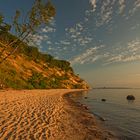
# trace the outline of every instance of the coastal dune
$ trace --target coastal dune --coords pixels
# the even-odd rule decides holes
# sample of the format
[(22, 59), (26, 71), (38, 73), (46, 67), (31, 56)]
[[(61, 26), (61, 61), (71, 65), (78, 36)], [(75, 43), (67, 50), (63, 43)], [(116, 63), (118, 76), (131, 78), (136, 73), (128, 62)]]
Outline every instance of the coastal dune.
[(104, 130), (103, 130), (97, 126), (94, 116), (90, 114), (87, 110), (80, 105), (77, 105), (72, 101), (64, 96), (68, 92), (80, 91), (78, 90), (62, 90), (59, 89), (55, 90), (18, 90), (20, 91), (14, 90), (1, 90), (0, 93), (0, 140), (39, 140), (105, 140), (114, 139), (112, 135)]

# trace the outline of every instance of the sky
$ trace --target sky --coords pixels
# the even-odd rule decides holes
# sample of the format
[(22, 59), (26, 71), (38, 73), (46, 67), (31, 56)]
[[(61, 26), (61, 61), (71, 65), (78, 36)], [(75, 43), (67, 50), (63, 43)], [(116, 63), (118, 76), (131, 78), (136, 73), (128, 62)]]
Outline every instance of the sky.
[[(39, 30), (37, 34), (31, 36), (32, 40), (34, 40), (30, 44), (38, 47), (42, 52), (46, 52), (52, 55), (56, 58), (70, 61), (72, 66), (74, 69), (76, 74), (78, 74), (89, 83), (91, 87), (105, 87), (103, 86), (112, 87), (140, 87), (140, 0), (51, 0), (56, 8), (56, 15), (52, 21), (45, 27)], [(13, 1), (5, 0), (1, 0), (0, 8), (0, 12), (4, 14), (6, 22), (10, 22), (11, 18), (14, 14), (16, 9), (19, 9), (25, 12), (30, 8), (34, 1), (35, 0), (11, 0)]]

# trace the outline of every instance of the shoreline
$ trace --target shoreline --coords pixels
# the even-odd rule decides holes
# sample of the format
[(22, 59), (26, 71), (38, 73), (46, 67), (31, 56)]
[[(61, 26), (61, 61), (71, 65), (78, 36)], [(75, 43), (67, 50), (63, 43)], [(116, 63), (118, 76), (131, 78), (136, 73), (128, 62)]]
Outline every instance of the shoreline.
[(81, 117), (81, 119), (84, 123), (84, 121), (88, 122), (86, 124), (82, 123), (84, 127), (83, 131), (84, 130), (85, 132), (86, 130), (89, 135), (87, 135), (87, 140), (89, 139), (94, 140), (94, 139), (97, 140), (95, 139), (102, 140), (116, 140), (120, 139), (115, 135), (115, 133), (109, 130), (108, 129), (108, 128), (103, 125), (105, 124), (103, 124), (105, 120), (102, 117), (90, 112), (90, 111), (87, 106), (79, 102), (75, 102), (70, 96), (72, 95), (70, 94), (78, 94), (75, 92), (88, 91), (86, 90), (82, 90), (80, 91), (76, 91), (67, 93), (63, 95), (64, 97), (68, 102), (70, 106), (74, 106), (72, 107), (79, 111), (79, 116), (83, 115), (85, 117)]
[(53, 140), (109, 140), (115, 140), (116, 138), (107, 130), (103, 130), (97, 122), (95, 116), (90, 113), (88, 109), (85, 108), (85, 106), (81, 106), (81, 104), (78, 104), (68, 97), (66, 96), (73, 93), (83, 91), (82, 89), (74, 90), (76, 89), (51, 89), (47, 90), (18, 90), (20, 91), (14, 90), (0, 90), (0, 109), (1, 107), (0, 114), (0, 129), (1, 133), (0, 135), (0, 139), (10, 139), (17, 140), (22, 139), (37, 140), (46, 140), (44, 139)]

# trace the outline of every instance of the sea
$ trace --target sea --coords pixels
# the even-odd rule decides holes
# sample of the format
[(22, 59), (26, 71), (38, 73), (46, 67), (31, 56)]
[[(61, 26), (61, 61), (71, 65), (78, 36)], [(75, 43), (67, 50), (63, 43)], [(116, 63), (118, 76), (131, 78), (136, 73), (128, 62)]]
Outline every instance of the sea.
[[(73, 94), (71, 98), (76, 102), (80, 102), (82, 104), (86, 105), (91, 113), (95, 115), (98, 119), (102, 120), (102, 124), (110, 130), (114, 132), (119, 136), (121, 140), (140, 140), (140, 89), (91, 89), (93, 90), (78, 92), (77, 94)], [(129, 95), (131, 95), (135, 96), (135, 100), (133, 101), (129, 101), (125, 98)], [(104, 99), (107, 101), (102, 101), (102, 99)]]

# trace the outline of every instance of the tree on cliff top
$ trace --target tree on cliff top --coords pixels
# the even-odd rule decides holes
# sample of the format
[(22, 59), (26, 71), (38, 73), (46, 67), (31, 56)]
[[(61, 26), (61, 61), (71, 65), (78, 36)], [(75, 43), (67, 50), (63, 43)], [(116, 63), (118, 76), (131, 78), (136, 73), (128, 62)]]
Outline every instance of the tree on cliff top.
[[(14, 38), (10, 41), (6, 42), (1, 39), (0, 40), (0, 48), (1, 46), (0, 53), (0, 64), (16, 51), (21, 43), (25, 41), (29, 41), (28, 38), (29, 35), (36, 32), (39, 28), (48, 24), (48, 22), (50, 22), (55, 15), (56, 13), (55, 7), (52, 4), (50, 0), (49, 0), (45, 3), (41, 0), (35, 0), (35, 1), (30, 10), (23, 15), (24, 14), (19, 11), (21, 10), (16, 10), (15, 17), (14, 15), (13, 22), (10, 24), (8, 24), (4, 22), (4, 18), (1, 13), (0, 16), (0, 33), (1, 35), (8, 34), (11, 30), (12, 28), (12, 31), (16, 37)], [(4, 52), (9, 48), (12, 48), (8, 54), (6, 56)]]

